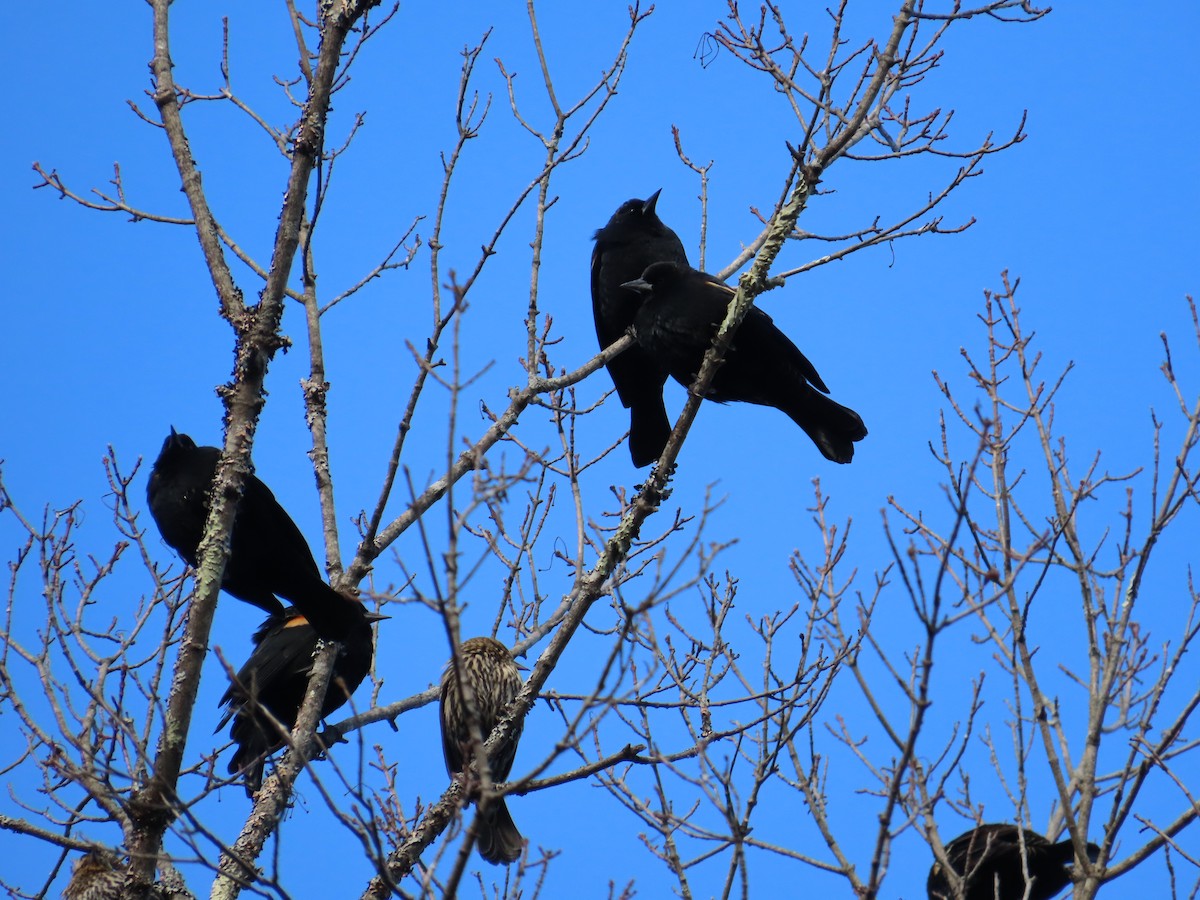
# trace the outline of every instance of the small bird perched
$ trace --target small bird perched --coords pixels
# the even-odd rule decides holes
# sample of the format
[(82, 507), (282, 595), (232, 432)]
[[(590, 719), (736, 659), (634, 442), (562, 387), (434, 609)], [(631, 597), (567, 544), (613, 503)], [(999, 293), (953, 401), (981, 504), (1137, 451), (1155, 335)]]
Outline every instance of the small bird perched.
[[(685, 250), (677, 234), (661, 221), (654, 210), (661, 188), (645, 200), (631, 199), (622, 204), (604, 227), (595, 232), (591, 268), (591, 290), (596, 331), (601, 349), (606, 348), (625, 334), (632, 325), (643, 298), (625, 287), (625, 283), (639, 277), (651, 263), (666, 260), (686, 266), (688, 262)], [(641, 347), (634, 345), (606, 364), (623, 406), (629, 409), (631, 418), (629, 444), (633, 464), (638, 467), (649, 465), (661, 455), (672, 429), (662, 398), (662, 389), (668, 374)]]
[[(62, 895), (63, 900), (120, 900), (126, 888), (127, 866), (105, 851), (96, 849), (84, 853), (74, 864), (71, 878)], [(146, 891), (132, 894), (150, 900), (196, 900), (195, 895), (188, 890), (177, 870), (168, 866), (161, 879)]]
[[(1008, 824), (984, 824), (957, 837), (946, 846), (946, 854), (954, 870), (963, 880), (962, 900), (1050, 900), (1071, 883), (1071, 872), (1067, 867), (1074, 863), (1074, 850), (1070, 839), (1055, 844), (1033, 831)], [(959, 900), (942, 863), (936, 860), (926, 881), (929, 900)], [(1086, 847), (1091, 862), (1098, 861), (1100, 848), (1091, 842)], [(1022, 840), (1024, 845), (1024, 865), (1022, 855)], [(1027, 894), (1026, 870), (1029, 882)]]
[(70, 881), (63, 892), (63, 900), (115, 900), (120, 897), (126, 880), (126, 873), (123, 866), (119, 866), (108, 853), (98, 850), (92, 850), (83, 854), (75, 861)]
[[(482, 739), (486, 742), (508, 705), (518, 694), (522, 686), (519, 666), (503, 643), (488, 637), (475, 637), (461, 643), (457, 660), (449, 661), (441, 680), (440, 719), (444, 753), (447, 770), (452, 776), (465, 771), (473, 760), (472, 723), (477, 723)], [(503, 796), (488, 798), (487, 807), (478, 814), (478, 849), (483, 858), (492, 864), (509, 864), (520, 858), (523, 839), (509, 813)], [(503, 782), (511, 772), (523, 724), (518, 720), (508, 741), (487, 760), (493, 784)]]
[[(278, 617), (285, 611), (277, 595), (292, 602), (325, 640), (343, 640), (363, 623), (364, 610), (359, 602), (343, 596), (325, 583), (302, 533), (265, 484), (252, 474), (246, 477), (231, 537), (230, 551), (221, 586), (229, 594)], [(173, 547), (192, 568), (198, 566), (198, 552), (209, 510), (211, 490), (221, 450), (213, 446), (197, 446), (187, 434), (177, 434), (172, 427), (152, 470), (147, 490), (150, 511), (166, 543)]]
[[(850, 463), (854, 453), (853, 443), (863, 439), (868, 431), (857, 413), (823, 395), (829, 391), (812, 364), (761, 309), (752, 306), (741, 324), (709, 388), (707, 398), (720, 402), (737, 401), (775, 407), (783, 411), (806, 432), (826, 458), (838, 463)], [(683, 386), (691, 387), (736, 291), (710, 275), (674, 262), (659, 262), (649, 266), (640, 277), (623, 285), (645, 298), (635, 317), (635, 336), (641, 348)]]
[[(289, 731), (294, 728), (307, 688), (319, 639), (317, 632), (298, 610), (289, 608), (281, 614), (269, 617), (254, 636), (255, 649), (221, 699), (219, 704), (228, 708), (217, 727), (218, 732), (233, 717), (230, 737), (239, 746), (228, 766), (229, 775), (243, 772), (247, 795), (252, 797), (262, 786), (265, 757), (286, 743), (272, 718)], [(321, 718), (326, 717), (345, 704), (367, 675), (373, 662), (374, 646), (371, 623), (386, 616), (364, 612), (362, 620), (345, 638), (341, 645), (321, 710)]]

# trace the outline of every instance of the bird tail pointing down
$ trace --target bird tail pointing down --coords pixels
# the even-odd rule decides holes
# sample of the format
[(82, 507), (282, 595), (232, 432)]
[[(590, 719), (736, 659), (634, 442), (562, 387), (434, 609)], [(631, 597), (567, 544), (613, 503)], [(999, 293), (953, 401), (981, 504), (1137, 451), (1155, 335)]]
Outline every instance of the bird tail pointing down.
[(509, 864), (519, 859), (522, 849), (523, 839), (510, 814), (503, 798), (497, 798), (491, 802), (486, 812), (480, 812), (477, 820), (478, 834), (478, 849), (483, 858), (492, 864)]
[(854, 443), (863, 439), (868, 434), (867, 429), (861, 418), (855, 411), (836, 402), (811, 387), (804, 391), (801, 397), (784, 410), (806, 433), (826, 458), (840, 464), (851, 463), (854, 453)]
[(631, 454), (634, 465), (639, 468), (651, 464), (657, 460), (666, 446), (672, 430), (672, 425), (666, 413), (660, 387), (656, 396), (642, 397), (630, 405), (631, 421), (629, 441)]

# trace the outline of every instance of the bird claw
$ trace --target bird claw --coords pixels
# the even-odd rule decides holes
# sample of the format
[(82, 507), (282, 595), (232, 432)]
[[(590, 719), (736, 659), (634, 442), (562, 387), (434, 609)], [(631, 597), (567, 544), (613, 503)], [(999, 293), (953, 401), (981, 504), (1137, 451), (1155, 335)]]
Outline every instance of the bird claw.
[[(652, 507), (657, 507), (667, 500), (671, 497), (672, 489), (666, 486), (660, 490), (654, 488), (648, 479), (647, 484), (637, 485), (635, 489), (644, 494), (644, 498)], [(666, 474), (668, 478), (672, 476), (675, 470), (677, 464), (673, 463), (668, 467)]]
[(349, 743), (343, 731), (336, 726), (329, 725), (316, 734), (316, 738), (319, 743), (321, 751), (324, 751), (338, 744)]

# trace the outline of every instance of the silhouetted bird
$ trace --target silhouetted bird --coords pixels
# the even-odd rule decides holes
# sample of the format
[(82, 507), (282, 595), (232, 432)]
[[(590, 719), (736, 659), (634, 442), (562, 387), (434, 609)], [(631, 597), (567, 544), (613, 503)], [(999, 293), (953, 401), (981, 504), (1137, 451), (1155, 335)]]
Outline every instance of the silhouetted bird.
[[(275, 616), (285, 611), (276, 594), (294, 604), (325, 639), (342, 640), (362, 623), (364, 612), (361, 604), (336, 592), (325, 581), (300, 530), (261, 480), (248, 474), (232, 532), (230, 553), (222, 582), (223, 589), (235, 597), (256, 606)], [(171, 430), (153, 467), (147, 490), (150, 511), (165, 541), (177, 551), (190, 566), (198, 566), (198, 551), (209, 509), (211, 489), (221, 451), (217, 447), (197, 446), (190, 437)]]
[[(268, 618), (254, 636), (255, 649), (221, 699), (219, 704), (229, 707), (217, 727), (218, 732), (233, 717), (230, 737), (239, 746), (228, 765), (229, 775), (244, 772), (247, 795), (251, 796), (261, 788), (265, 757), (284, 745), (284, 740), (272, 717), (289, 731), (294, 727), (306, 692), (318, 642), (318, 634), (298, 610), (290, 607), (282, 614)], [(371, 622), (387, 617), (364, 611), (362, 619), (341, 644), (321, 710), (321, 718), (326, 717), (345, 704), (370, 671), (374, 650)]]
[[(986, 824), (957, 837), (946, 846), (947, 856), (954, 869), (964, 880), (964, 899), (970, 900), (1050, 900), (1072, 883), (1069, 867), (1075, 861), (1071, 840), (1053, 843), (1035, 832), (1007, 824)], [(958, 900), (940, 860), (931, 867), (927, 882), (928, 900)], [(1099, 858), (1099, 846), (1087, 843), (1088, 858), (1094, 862)], [(1022, 864), (1022, 833), (1027, 864)], [(1026, 868), (1031, 885), (1026, 895)]]
[[(446, 768), (451, 775), (464, 771), (472, 760), (471, 722), (474, 718), (485, 743), (505, 709), (523, 687), (519, 667), (506, 647), (498, 641), (485, 637), (474, 637), (460, 645), (457, 670), (453, 660), (448, 664), (441, 680), (440, 718)], [(494, 864), (511, 863), (520, 857), (523, 840), (509, 813), (503, 797), (494, 797), (478, 818), (478, 849), (484, 859)], [(523, 723), (518, 720), (510, 739), (488, 760), (492, 783), (503, 782), (511, 772)], [(465, 700), (459, 681), (469, 689), (470, 701)]]
[[(601, 349), (606, 348), (625, 334), (632, 325), (642, 299), (639, 294), (626, 288), (624, 284), (639, 277), (651, 263), (667, 260), (687, 266), (687, 257), (679, 237), (654, 212), (660, 190), (645, 200), (631, 199), (620, 206), (605, 226), (595, 232), (591, 268), (591, 290), (596, 331)], [(621, 402), (631, 413), (629, 444), (632, 461), (638, 467), (649, 465), (661, 455), (672, 429), (664, 407), (662, 389), (668, 374), (640, 347), (635, 344), (607, 364)]]
[[(823, 395), (829, 391), (812, 364), (775, 324), (766, 313), (751, 306), (713, 379), (707, 397), (718, 402), (738, 401), (775, 407), (788, 414), (809, 436), (828, 460), (847, 464), (853, 459), (853, 443), (865, 437), (868, 431), (857, 413)], [(686, 388), (692, 385), (725, 314), (734, 289), (705, 273), (673, 262), (659, 262), (648, 267), (641, 277), (625, 284), (626, 288), (641, 293), (645, 299), (635, 318), (635, 335), (640, 346)]]

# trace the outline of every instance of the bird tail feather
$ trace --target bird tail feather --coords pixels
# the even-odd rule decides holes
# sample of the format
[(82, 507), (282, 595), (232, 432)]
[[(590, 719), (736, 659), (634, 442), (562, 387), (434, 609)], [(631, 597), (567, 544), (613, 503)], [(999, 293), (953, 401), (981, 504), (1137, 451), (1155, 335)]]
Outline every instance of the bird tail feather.
[(486, 861), (495, 864), (507, 864), (517, 861), (520, 857), (523, 845), (523, 839), (510, 814), (503, 798), (496, 798), (485, 812), (481, 812), (478, 818), (478, 848), (481, 855)]
[(631, 420), (629, 438), (630, 451), (634, 465), (640, 468), (655, 462), (665, 448), (672, 430), (672, 425), (667, 415), (660, 391), (656, 403), (652, 397), (630, 405)]
[(262, 786), (264, 769), (267, 755), (270, 749), (254, 741), (249, 744), (240, 746), (228, 765), (228, 771), (230, 775), (242, 774), (247, 797), (252, 798)]
[(314, 577), (279, 593), (292, 603), (323, 639), (333, 641), (344, 641), (362, 621), (366, 613), (362, 604), (339, 593), (322, 580)]
[(860, 416), (853, 410), (840, 404), (811, 388), (804, 392), (799, 401), (784, 410), (806, 433), (826, 458), (836, 463), (845, 464), (852, 461), (854, 453), (853, 444), (867, 436), (867, 429)]

